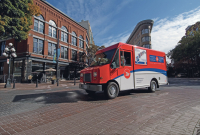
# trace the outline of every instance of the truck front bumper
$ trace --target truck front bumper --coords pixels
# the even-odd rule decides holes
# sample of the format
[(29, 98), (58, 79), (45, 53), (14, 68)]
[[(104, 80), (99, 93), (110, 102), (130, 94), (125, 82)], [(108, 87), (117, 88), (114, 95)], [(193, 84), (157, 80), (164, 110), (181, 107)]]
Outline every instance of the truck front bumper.
[(102, 85), (97, 85), (83, 84), (79, 84), (79, 88), (92, 91), (102, 91)]

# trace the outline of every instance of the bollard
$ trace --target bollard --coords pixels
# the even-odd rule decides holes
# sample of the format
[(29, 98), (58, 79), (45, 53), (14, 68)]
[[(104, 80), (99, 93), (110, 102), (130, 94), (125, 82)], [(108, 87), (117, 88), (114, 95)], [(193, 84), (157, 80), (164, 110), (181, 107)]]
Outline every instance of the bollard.
[(76, 85), (76, 78), (74, 76), (74, 85)]
[(59, 86), (59, 79), (57, 79), (57, 86)]
[(36, 79), (36, 87), (38, 87), (38, 79)]
[(13, 79), (13, 90), (15, 87), (15, 80), (17, 79)]

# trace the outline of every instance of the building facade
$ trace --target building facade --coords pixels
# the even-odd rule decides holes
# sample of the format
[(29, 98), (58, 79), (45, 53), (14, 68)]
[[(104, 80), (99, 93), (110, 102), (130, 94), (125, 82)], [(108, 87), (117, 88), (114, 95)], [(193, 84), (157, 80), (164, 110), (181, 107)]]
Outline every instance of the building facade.
[(140, 22), (139, 22), (134, 29), (126, 42), (128, 44), (136, 45), (139, 46), (147, 48), (152, 49), (151, 42), (151, 33), (154, 21), (152, 20), (144, 20)]
[(89, 37), (89, 44), (94, 44), (92, 45), (96, 44), (94, 43), (92, 30), (90, 24), (88, 20), (84, 21), (85, 20), (81, 20), (81, 22), (79, 22), (80, 25), (87, 29), (87, 33)]
[(194, 33), (199, 30), (200, 25), (200, 21), (196, 22), (195, 24), (191, 25), (190, 25), (185, 29), (186, 31), (185, 36), (194, 36)]
[(70, 78), (70, 71), (74, 71), (74, 67), (69, 66), (74, 63), (78, 63), (80, 69), (83, 68), (85, 62), (82, 57), (86, 51), (87, 46), (88, 48), (89, 37), (87, 33), (87, 29), (79, 24), (79, 23), (75, 21), (59, 10), (57, 9), (47, 2), (43, 0), (33, 0), (35, 5), (39, 6), (42, 14), (38, 16), (33, 16), (32, 18), (33, 24), (30, 31), (27, 39), (20, 42), (16, 43), (14, 39), (0, 40), (0, 46), (1, 44), (0, 50), (1, 54), (0, 59), (0, 75), (7, 74), (8, 72), (8, 64), (6, 63), (6, 59), (2, 54), (5, 48), (9, 43), (13, 43), (15, 47), (17, 55), (17, 58), (13, 59), (11, 65), (11, 71), (14, 75), (17, 81), (27, 82), (29, 76), (36, 72), (40, 72), (45, 74), (45, 79), (49, 77), (44, 71), (48, 69), (56, 69), (56, 65), (53, 61), (54, 50), (55, 50), (58, 43), (60, 49), (59, 66), (59, 73), (60, 77)]

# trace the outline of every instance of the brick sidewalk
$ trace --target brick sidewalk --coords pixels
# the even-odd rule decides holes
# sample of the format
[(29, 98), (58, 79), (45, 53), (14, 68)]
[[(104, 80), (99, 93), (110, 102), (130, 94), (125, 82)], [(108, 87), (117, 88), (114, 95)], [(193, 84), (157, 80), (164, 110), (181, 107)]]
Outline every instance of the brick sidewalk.
[[(60, 80), (59, 82), (59, 86), (57, 86), (57, 83), (53, 84), (49, 83), (38, 83), (38, 87), (36, 87), (36, 83), (15, 83), (15, 86), (14, 90), (30, 90), (45, 89), (52, 89), (56, 88), (69, 87), (67, 88), (74, 86), (74, 82), (73, 80)], [(0, 83), (0, 90), (8, 90), (12, 89), (13, 91), (13, 84), (11, 84), (11, 88), (4, 88), (5, 84), (6, 83)], [(79, 86), (80, 80), (76, 80), (76, 84), (75, 86)]]

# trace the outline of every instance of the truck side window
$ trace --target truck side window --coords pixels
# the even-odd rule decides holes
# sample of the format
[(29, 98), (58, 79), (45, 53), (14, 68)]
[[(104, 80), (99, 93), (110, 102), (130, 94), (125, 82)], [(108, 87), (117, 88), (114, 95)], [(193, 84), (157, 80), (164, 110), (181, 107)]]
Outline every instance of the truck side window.
[(121, 65), (122, 67), (124, 62), (124, 66), (131, 66), (131, 53), (129, 52), (121, 51), (120, 54), (121, 61)]
[(116, 65), (116, 68), (120, 67), (119, 66), (119, 50), (117, 50), (114, 58), (112, 63)]

